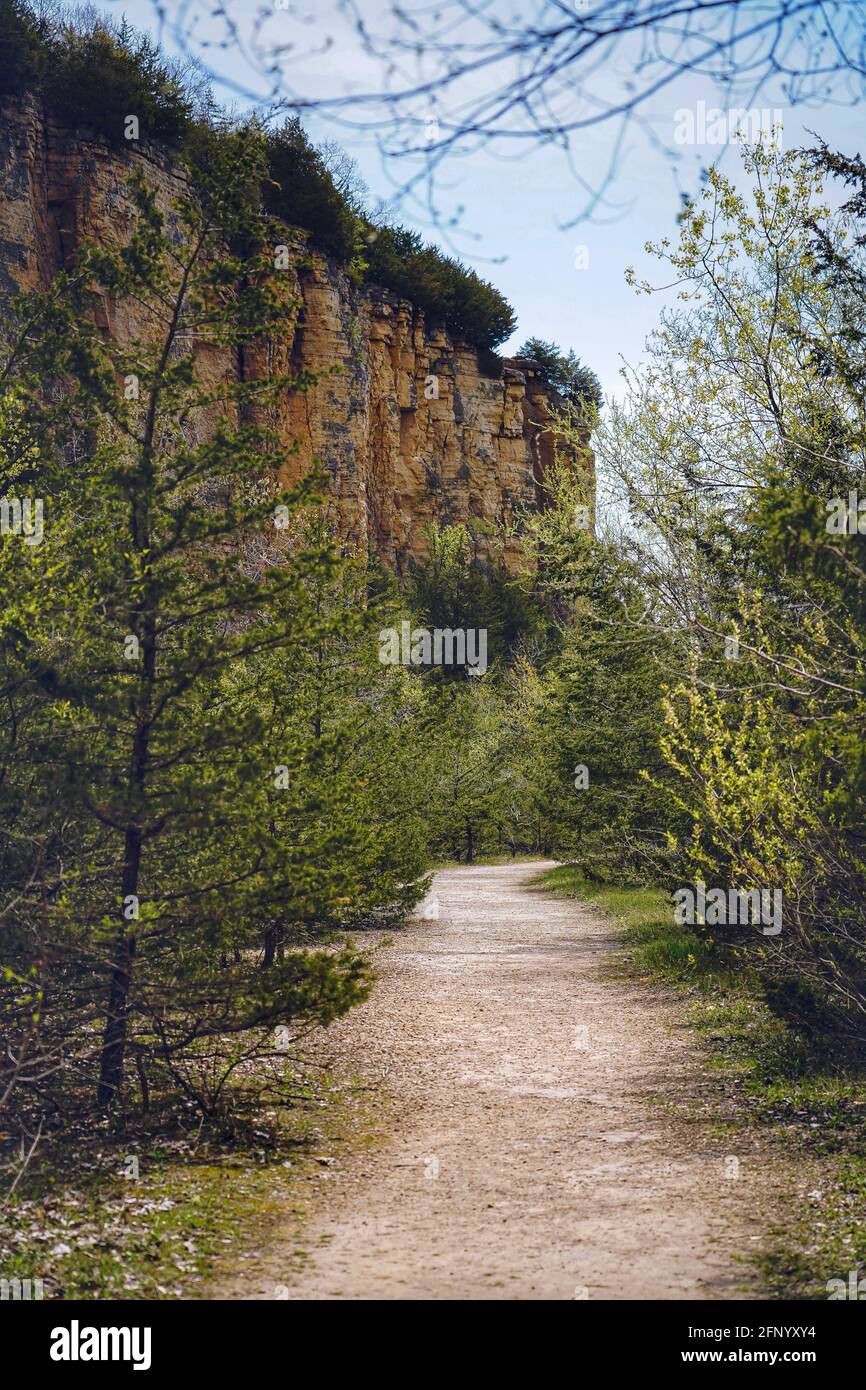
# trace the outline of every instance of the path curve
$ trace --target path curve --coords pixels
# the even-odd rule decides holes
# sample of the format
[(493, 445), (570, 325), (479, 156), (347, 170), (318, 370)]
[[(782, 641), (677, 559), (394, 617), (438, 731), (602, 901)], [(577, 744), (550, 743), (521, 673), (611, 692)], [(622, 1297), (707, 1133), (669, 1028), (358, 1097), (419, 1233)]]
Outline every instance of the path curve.
[[(378, 958), (381, 977), (369, 1001), (327, 1032), (328, 1052), (382, 1079), (396, 1103), (397, 1130), (383, 1150), (349, 1159), (308, 1230), (309, 1262), (297, 1276), (283, 1276), (293, 1299), (713, 1299), (749, 1296), (744, 1268), (736, 1257), (756, 1239), (748, 1168), (734, 1181), (727, 1141), (693, 1118), (694, 1101), (711, 1086), (694, 1038), (681, 1027), (680, 1005), (655, 988), (611, 977), (603, 959), (616, 943), (613, 926), (587, 907), (529, 887), (545, 863), (447, 869), (436, 874), (431, 892), (439, 917), (409, 925)], [(267, 1259), (258, 1297), (265, 1297), (280, 1260)]]

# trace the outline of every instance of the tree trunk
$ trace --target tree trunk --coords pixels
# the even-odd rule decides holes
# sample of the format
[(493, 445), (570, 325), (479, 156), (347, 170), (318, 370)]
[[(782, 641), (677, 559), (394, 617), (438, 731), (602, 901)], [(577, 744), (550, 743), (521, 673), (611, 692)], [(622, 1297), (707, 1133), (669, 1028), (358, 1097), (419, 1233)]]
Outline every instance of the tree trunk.
[(144, 825), (146, 821), (144, 805), (157, 659), (157, 633), (156, 610), (159, 599), (153, 584), (150, 507), (156, 478), (155, 451), (160, 408), (166, 373), (180, 328), (193, 268), (204, 246), (206, 232), (200, 228), (197, 245), (183, 271), (180, 286), (176, 292), (155, 375), (150, 388), (137, 470), (130, 477), (129, 545), (143, 563), (141, 596), (132, 601), (127, 632), (140, 636), (142, 665), (133, 738), (122, 879), (121, 930), (115, 949), (105, 1031), (103, 1036), (97, 1103), (106, 1107), (117, 1097), (122, 1083), (127, 1039), (130, 992), (137, 941), (123, 910), (129, 897), (138, 897)]
[(276, 927), (271, 927), (266, 930), (264, 934), (264, 945), (263, 968), (268, 968), (272, 966), (274, 961), (278, 942), (278, 931)]
[(466, 839), (467, 853), (466, 861), (468, 865), (474, 863), (474, 845), (473, 826), (471, 822), (467, 821), (466, 825), (467, 835)]
[(137, 895), (141, 855), (141, 836), (137, 827), (129, 827), (126, 832), (121, 911), (123, 924), (115, 949), (105, 1031), (102, 1045), (97, 1103), (101, 1108), (109, 1105), (119, 1092), (122, 1081), (127, 1035), (129, 999), (136, 946), (135, 932), (123, 914), (127, 898)]

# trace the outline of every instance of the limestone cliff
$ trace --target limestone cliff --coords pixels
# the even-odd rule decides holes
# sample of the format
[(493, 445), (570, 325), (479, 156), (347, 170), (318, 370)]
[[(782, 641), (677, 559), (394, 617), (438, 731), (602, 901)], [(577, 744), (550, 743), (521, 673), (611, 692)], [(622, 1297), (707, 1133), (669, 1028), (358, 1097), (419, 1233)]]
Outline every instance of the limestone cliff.
[[(484, 518), (507, 523), (520, 507), (541, 503), (544, 470), (553, 448), (544, 426), (549, 404), (548, 388), (529, 364), (481, 352), (428, 324), (419, 308), (387, 291), (353, 285), (342, 267), (307, 248), (294, 269), (300, 307), (293, 342), (279, 345), (281, 355), (293, 369), (320, 373), (338, 367), (306, 391), (288, 393), (280, 408), (279, 430), (300, 446), (291, 463), (292, 476), (301, 475), (316, 458), (329, 471), (340, 532), (348, 542), (373, 548), (400, 571), (426, 553), (425, 525)], [(86, 132), (59, 127), (33, 101), (10, 102), (0, 107), (0, 288), (5, 293), (47, 284), (85, 237), (115, 242), (127, 233), (133, 213), (126, 187), (131, 167), (144, 167), (167, 216), (184, 177), (160, 148), (131, 146), (129, 152), (113, 150)], [(134, 305), (104, 303), (101, 326), (123, 341), (137, 332)], [(228, 360), (206, 364), (208, 372), (234, 372), (239, 364)], [(516, 559), (516, 540), (508, 541), (508, 561)]]

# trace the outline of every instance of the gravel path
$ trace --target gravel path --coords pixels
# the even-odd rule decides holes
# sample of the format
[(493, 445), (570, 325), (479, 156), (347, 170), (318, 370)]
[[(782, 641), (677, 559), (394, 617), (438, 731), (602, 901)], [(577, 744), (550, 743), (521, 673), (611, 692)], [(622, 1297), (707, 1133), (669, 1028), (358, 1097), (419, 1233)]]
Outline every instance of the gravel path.
[[(747, 1296), (745, 1271), (736, 1258), (755, 1238), (754, 1209), (763, 1180), (756, 1155), (730, 1162), (730, 1138), (715, 1139), (694, 1117), (694, 1104), (711, 1086), (693, 1038), (677, 1024), (677, 1007), (661, 991), (611, 977), (601, 966), (615, 942), (611, 926), (588, 908), (527, 887), (545, 864), (446, 869), (436, 875), (432, 891), (439, 917), (410, 925), (377, 959), (381, 977), (370, 1001), (327, 1032), (328, 1054), (372, 1077), (382, 1077), (395, 1104), (393, 1134), (382, 1150), (339, 1161), (308, 1232), (310, 1256), (305, 1271), (285, 1279), (293, 1299), (715, 1299)], [(268, 1297), (281, 1263), (277, 1249), (254, 1273), (255, 1297)]]

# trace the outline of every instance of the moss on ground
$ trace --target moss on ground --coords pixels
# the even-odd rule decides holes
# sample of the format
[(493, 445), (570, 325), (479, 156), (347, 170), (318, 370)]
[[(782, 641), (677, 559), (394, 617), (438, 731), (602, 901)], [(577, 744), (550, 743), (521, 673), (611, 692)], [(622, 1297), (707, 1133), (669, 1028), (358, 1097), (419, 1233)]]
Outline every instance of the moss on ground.
[(294, 1226), (298, 1236), (331, 1164), (350, 1152), (377, 1142), (366, 1089), (351, 1078), (307, 1080), (291, 1109), (267, 1111), (230, 1134), (192, 1124), (185, 1135), (175, 1122), (163, 1128), (130, 1121), (121, 1133), (98, 1129), (41, 1143), (11, 1198), (0, 1211), (0, 1274), (3, 1278), (42, 1279), (45, 1299), (102, 1299), (190, 1298), (203, 1295), (223, 1271), (236, 1277), (256, 1243), (267, 1243), (278, 1223), (284, 1233)]

